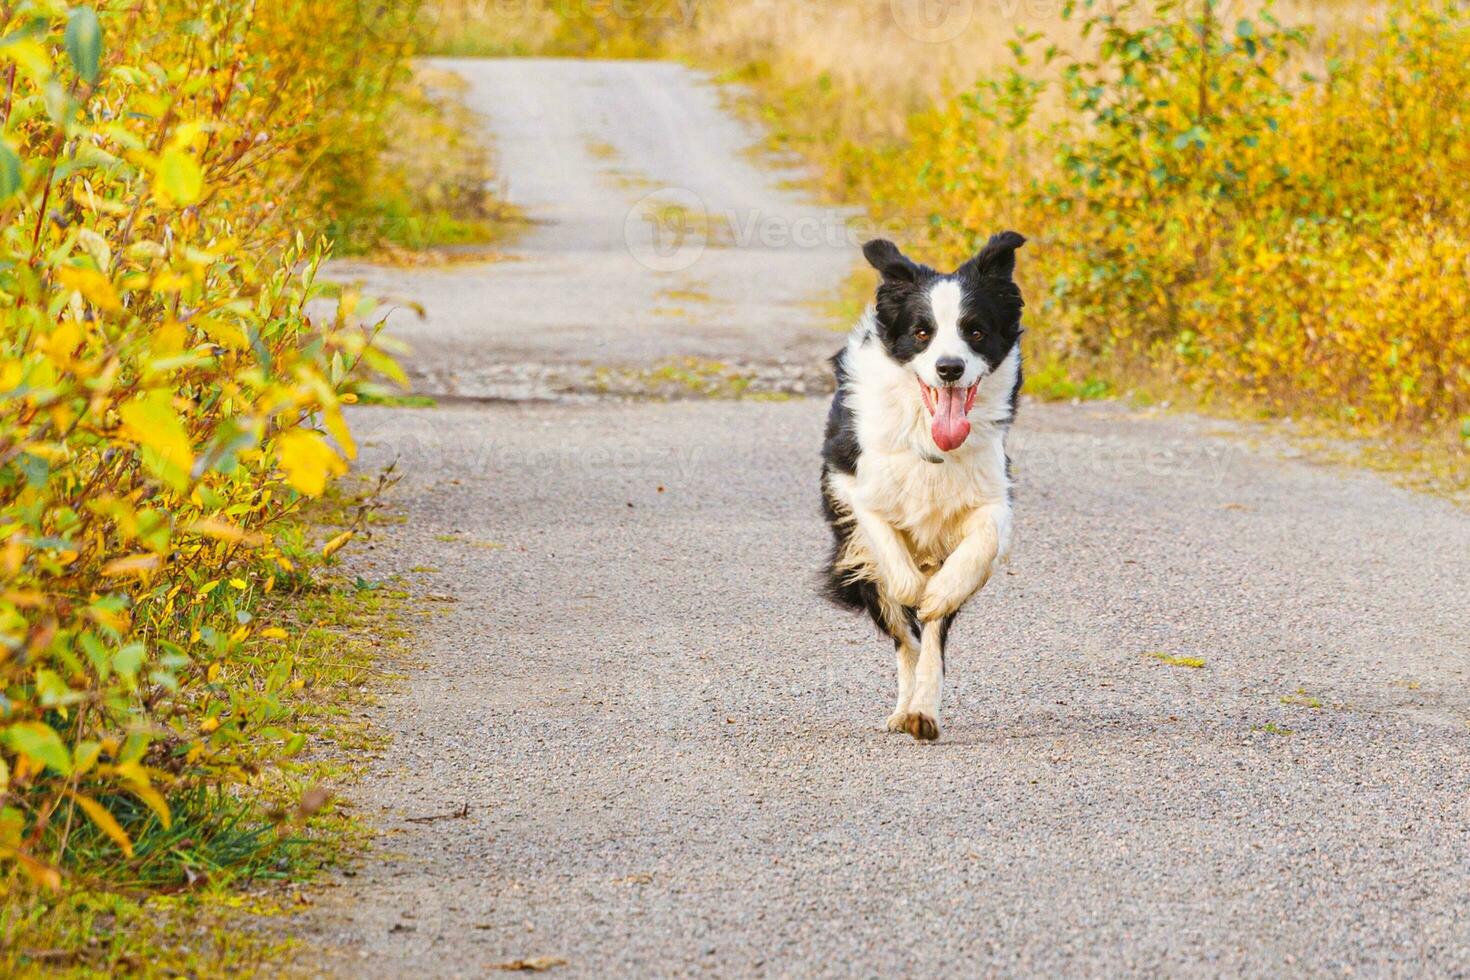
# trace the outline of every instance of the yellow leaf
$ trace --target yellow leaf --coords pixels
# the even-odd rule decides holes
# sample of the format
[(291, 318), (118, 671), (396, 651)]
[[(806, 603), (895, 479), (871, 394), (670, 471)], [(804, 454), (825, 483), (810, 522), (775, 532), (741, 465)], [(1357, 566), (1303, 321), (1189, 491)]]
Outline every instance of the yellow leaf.
[(348, 468), (318, 432), (297, 428), (283, 433), (277, 441), (278, 460), (289, 484), (304, 495), (315, 497), (321, 494), (330, 478), (344, 474)]
[(61, 877), (58, 870), (22, 852), (17, 851), (13, 856), (18, 860), (22, 868), (29, 877), (38, 884), (54, 892), (59, 892), (61, 887)]
[(170, 146), (163, 151), (157, 163), (155, 189), (166, 201), (178, 206), (188, 206), (198, 202), (204, 191), (204, 180), (202, 170), (193, 156), (181, 146)]
[(171, 813), (166, 801), (160, 793), (148, 784), (138, 781), (128, 783), (128, 789), (155, 812), (164, 828), (169, 828), (172, 822)]
[(50, 336), (45, 342), (45, 346), (53, 361), (59, 365), (64, 366), (71, 364), (73, 353), (82, 340), (81, 330), (76, 323), (69, 319), (56, 325)]
[(112, 314), (121, 310), (121, 302), (113, 285), (107, 277), (96, 270), (73, 266), (58, 266), (55, 271), (57, 279), (64, 288), (80, 292), (85, 299), (94, 306)]
[(119, 408), (125, 435), (143, 448), (142, 458), (145, 465), (162, 480), (181, 491), (187, 488), (194, 463), (194, 456), (188, 434), (173, 405), (169, 391), (156, 389), (137, 396)]
[(214, 342), (227, 348), (238, 350), (247, 350), (250, 345), (246, 334), (240, 329), (234, 325), (224, 321), (208, 317), (200, 317), (195, 322), (205, 335)]
[(211, 717), (204, 720), (200, 725), (200, 731), (206, 734), (211, 733), (218, 729), (219, 725), (218, 718)]
[(39, 87), (51, 77), (52, 65), (46, 49), (39, 41), (28, 39), (19, 39), (12, 35), (6, 44), (0, 47), (0, 58), (15, 62), (24, 75), (28, 75)]
[(237, 577), (229, 580), (229, 583), (232, 588), (242, 591), (248, 589), (248, 583), (242, 579)]
[(356, 457), (356, 447), (344, 417), (339, 409), (332, 407), (323, 412), (323, 420), (328, 431), (342, 448), (343, 453), (348, 460)]
[(262, 630), (259, 635), (263, 638), (278, 639), (287, 639), (289, 635), (283, 628), (277, 627), (269, 627)]
[(193, 522), (187, 529), (190, 533), (197, 534), (228, 542), (238, 542), (253, 546), (263, 543), (264, 536), (256, 533), (248, 532), (219, 518), (207, 517)]
[(130, 838), (109, 811), (94, 799), (71, 791), (68, 795), (74, 800), (99, 828), (111, 838), (128, 857), (133, 857), (133, 847)]
[(324, 546), (321, 553), (326, 558), (339, 550), (354, 537), (355, 533), (353, 530), (348, 530), (337, 535), (327, 542)]
[(168, 357), (176, 354), (184, 349), (188, 339), (186, 327), (177, 320), (170, 318), (154, 331), (151, 345), (152, 353), (158, 357)]
[(76, 746), (73, 751), (74, 763), (74, 773), (79, 776), (87, 773), (95, 766), (102, 750), (101, 744), (94, 741), (84, 741)]
[(7, 541), (3, 549), (0, 549), (0, 569), (4, 570), (6, 574), (13, 577), (19, 573), (22, 564), (26, 553), (26, 546), (21, 536), (17, 533), (12, 535)]
[(160, 559), (158, 555), (142, 553), (115, 559), (106, 563), (101, 570), (102, 575), (116, 577), (128, 575), (136, 575), (142, 577), (150, 574), (158, 568)]
[(155, 276), (150, 285), (151, 289), (156, 292), (166, 294), (179, 293), (193, 283), (194, 277), (190, 275), (169, 270), (162, 270)]

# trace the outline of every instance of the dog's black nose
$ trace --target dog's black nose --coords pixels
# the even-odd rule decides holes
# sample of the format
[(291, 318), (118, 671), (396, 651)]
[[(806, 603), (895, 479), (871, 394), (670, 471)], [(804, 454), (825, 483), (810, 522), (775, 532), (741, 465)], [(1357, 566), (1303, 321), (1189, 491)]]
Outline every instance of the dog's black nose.
[(936, 373), (941, 380), (947, 382), (953, 382), (958, 380), (963, 376), (965, 369), (964, 363), (960, 358), (952, 357), (939, 358), (936, 364)]

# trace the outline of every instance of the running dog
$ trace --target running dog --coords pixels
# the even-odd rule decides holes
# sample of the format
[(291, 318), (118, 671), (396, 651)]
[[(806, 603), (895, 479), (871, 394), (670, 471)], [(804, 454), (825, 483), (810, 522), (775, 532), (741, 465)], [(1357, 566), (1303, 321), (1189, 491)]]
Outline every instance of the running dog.
[(978, 254), (948, 275), (909, 260), (888, 240), (874, 240), (863, 246), (865, 258), (882, 276), (874, 300), (833, 360), (837, 384), (826, 426), (821, 480), (824, 512), (835, 539), (825, 581), (827, 595), (841, 606), (866, 612), (896, 646), (898, 697), (886, 727), (925, 741), (938, 739), (945, 642), (956, 613), (988, 580), (1008, 551), (1012, 523), (1006, 435), (1014, 418), (1022, 374), (1020, 349), (1022, 297), (1013, 277), (1017, 249), (1026, 239), (1008, 230), (993, 236)]

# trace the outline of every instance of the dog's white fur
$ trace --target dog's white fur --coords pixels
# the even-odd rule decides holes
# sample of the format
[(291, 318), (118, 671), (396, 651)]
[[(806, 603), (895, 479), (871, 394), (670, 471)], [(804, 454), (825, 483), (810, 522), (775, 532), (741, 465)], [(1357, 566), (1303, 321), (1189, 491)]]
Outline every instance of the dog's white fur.
[(965, 365), (965, 373), (956, 383), (958, 387), (967, 388), (976, 382), (987, 368), (985, 361), (977, 356), (960, 335), (959, 322), (963, 312), (963, 293), (958, 282), (948, 279), (936, 282), (928, 291), (928, 300), (937, 328), (935, 335), (928, 347), (910, 362), (911, 369), (932, 388), (947, 384), (938, 377), (937, 362), (941, 359), (959, 358)]
[[(897, 653), (898, 701), (888, 726), (898, 731), (911, 713), (926, 716), (937, 732), (943, 673), (940, 620), (956, 611), (990, 579), (996, 565), (1008, 556), (1012, 523), (1004, 438), (1011, 413), (1011, 396), (1020, 367), (1018, 344), (992, 373), (959, 337), (961, 290), (951, 281), (941, 281), (929, 292), (938, 331), (927, 349), (905, 366), (889, 357), (877, 335), (873, 311), (869, 310), (849, 337), (846, 353), (847, 387), (861, 449), (856, 475), (833, 472), (828, 477), (832, 497), (846, 507), (858, 530), (841, 562), (849, 574), (877, 582), (886, 619), (902, 639)], [(931, 417), (924, 405), (916, 378), (934, 387), (940, 384), (933, 365), (942, 356), (962, 357), (967, 364), (960, 386), (978, 383), (968, 439), (953, 452), (941, 452), (930, 434)], [(913, 636), (904, 621), (903, 607), (919, 607), (920, 636)]]

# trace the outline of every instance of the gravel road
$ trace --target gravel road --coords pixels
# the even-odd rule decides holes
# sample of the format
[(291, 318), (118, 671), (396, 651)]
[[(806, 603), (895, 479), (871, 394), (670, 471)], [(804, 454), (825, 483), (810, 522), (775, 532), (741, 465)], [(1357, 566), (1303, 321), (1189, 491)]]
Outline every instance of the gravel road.
[(422, 320), (404, 308), (393, 320), (397, 335), (414, 346), (410, 370), (419, 392), (467, 398), (538, 399), (578, 394), (619, 371), (650, 369), (694, 359), (704, 366), (735, 365), (760, 376), (787, 368), (805, 371), (833, 351), (833, 336), (815, 310), (852, 270), (859, 238), (840, 210), (815, 207), (786, 185), (797, 175), (755, 165), (751, 151), (758, 136), (721, 109), (721, 91), (703, 77), (674, 64), (547, 59), (495, 60), (433, 60), (471, 83), (463, 100), (488, 121), (509, 201), (523, 208), (533, 226), (505, 246), (510, 261), (409, 270), (339, 264), (336, 276), (363, 282), (370, 293), (414, 299), (427, 309)]
[[(1470, 518), (1444, 502), (1393, 488), (1374, 475), (1311, 465), (1219, 422), (1096, 406), (1024, 404), (1013, 442), (1018, 482), (1015, 560), (959, 618), (950, 655), (942, 741), (930, 746), (882, 730), (893, 688), (891, 651), (864, 622), (822, 604), (812, 586), (826, 540), (816, 497), (822, 402), (554, 400), (545, 379), (559, 360), (641, 367), (683, 354), (800, 365), (835, 345), (808, 303), (852, 268), (852, 254), (714, 241), (689, 269), (659, 273), (634, 261), (617, 236), (632, 191), (590, 186), (603, 139), (650, 181), (696, 185), (707, 206), (828, 220), (737, 152), (749, 142), (698, 76), (670, 65), (524, 61), (456, 63), (491, 122), (513, 193), (539, 221), (509, 264), (374, 275), (429, 304), (430, 320), (397, 327), (416, 343), (415, 372), (433, 391), (509, 400), (355, 412), (367, 470), (398, 458), (407, 475), (395, 498), (410, 518), (350, 558), (363, 576), (403, 575), (437, 597), (414, 645), (421, 664), (376, 714), (395, 744), (348, 795), (385, 834), (360, 867), (333, 879), (298, 923), (306, 970), (352, 976), (480, 976), (509, 960), (553, 957), (558, 975), (1466, 975), (1470, 957)], [(649, 315), (670, 277), (696, 277), (719, 315), (685, 320)], [(523, 398), (486, 380), (515, 364), (540, 366)], [(1172, 666), (1153, 654), (1202, 659), (1203, 667)]]

